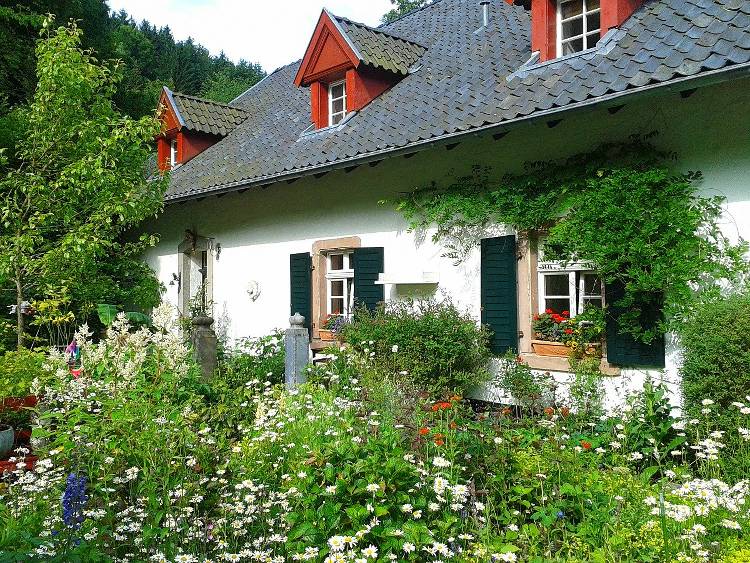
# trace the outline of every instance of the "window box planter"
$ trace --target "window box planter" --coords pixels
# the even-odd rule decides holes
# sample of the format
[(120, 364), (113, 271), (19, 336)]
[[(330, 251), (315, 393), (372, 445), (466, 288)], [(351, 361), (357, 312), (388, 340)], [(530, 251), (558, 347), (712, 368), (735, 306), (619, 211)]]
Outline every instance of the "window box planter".
[(319, 336), (320, 340), (330, 342), (336, 341), (338, 335), (334, 331), (326, 329), (319, 329)]
[(535, 354), (545, 356), (568, 357), (570, 350), (571, 349), (562, 342), (558, 342), (539, 340), (532, 340), (532, 349)]

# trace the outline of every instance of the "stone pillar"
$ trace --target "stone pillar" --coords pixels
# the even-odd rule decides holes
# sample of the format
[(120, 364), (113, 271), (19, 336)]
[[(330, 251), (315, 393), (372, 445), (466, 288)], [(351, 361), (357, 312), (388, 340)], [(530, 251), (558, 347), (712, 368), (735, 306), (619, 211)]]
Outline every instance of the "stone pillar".
[(310, 343), (308, 330), (303, 325), (305, 320), (303, 316), (296, 312), (290, 319), (290, 328), (285, 331), (284, 343), (285, 345), (285, 381), (287, 388), (291, 388), (306, 381), (306, 369), (310, 362), (309, 357), (309, 345)]
[(192, 319), (193, 331), (192, 337), (193, 351), (193, 356), (195, 360), (201, 368), (203, 378), (207, 380), (213, 378), (217, 365), (217, 337), (212, 327), (214, 320), (210, 317), (199, 316)]

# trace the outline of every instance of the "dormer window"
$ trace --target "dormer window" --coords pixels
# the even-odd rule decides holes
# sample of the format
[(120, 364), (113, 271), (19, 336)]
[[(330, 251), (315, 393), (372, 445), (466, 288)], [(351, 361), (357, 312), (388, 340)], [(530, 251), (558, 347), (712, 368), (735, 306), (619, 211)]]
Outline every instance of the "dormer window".
[(574, 53), (594, 47), (601, 36), (600, 11), (600, 0), (557, 0), (557, 56), (562, 56)]
[(373, 28), (335, 16), (323, 10), (294, 80), (296, 86), (310, 88), (311, 110), (311, 121), (316, 130), (338, 125), (348, 116), (362, 109), (409, 74), (426, 51), (425, 47), (408, 40), (393, 35), (379, 28)]
[(336, 125), (342, 121), (346, 115), (347, 102), (346, 97), (346, 81), (342, 80), (329, 85), (328, 91), (329, 103), (329, 126), (333, 126)]

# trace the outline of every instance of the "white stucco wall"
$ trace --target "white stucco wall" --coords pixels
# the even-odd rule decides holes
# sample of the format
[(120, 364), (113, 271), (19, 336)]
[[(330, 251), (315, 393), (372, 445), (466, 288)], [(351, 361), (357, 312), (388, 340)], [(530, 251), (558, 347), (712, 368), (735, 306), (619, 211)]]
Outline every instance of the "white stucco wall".
[[(727, 199), (722, 227), (733, 240), (750, 237), (750, 85), (747, 81), (702, 88), (686, 100), (674, 92), (626, 104), (622, 110), (611, 116), (603, 107), (569, 116), (553, 129), (542, 123), (518, 126), (499, 142), (490, 135), (470, 138), (451, 151), (439, 146), (406, 159), (399, 157), (381, 162), (378, 166), (363, 165), (348, 173), (337, 170), (318, 179), (311, 178), (192, 202), (168, 206), (162, 216), (147, 229), (161, 234), (161, 242), (146, 257), (167, 288), (165, 299), (177, 304), (177, 284), (169, 285), (177, 271), (177, 247), (188, 228), (221, 244), (221, 253), (214, 265), (213, 294), (217, 319), (227, 315), (229, 337), (258, 336), (286, 326), (289, 313), (289, 254), (310, 251), (315, 240), (354, 235), (361, 237), (362, 245), (384, 247), (386, 274), (419, 275), (424, 271), (439, 272), (438, 293), (448, 295), (479, 319), (479, 255), (478, 248), (458, 267), (442, 256), (443, 248), (429, 239), (417, 240), (414, 234), (406, 232), (404, 219), (389, 206), (377, 202), (435, 181), (439, 184), (468, 173), (474, 164), (489, 165), (497, 175), (520, 170), (524, 162), (574, 154), (606, 140), (623, 139), (634, 133), (661, 132), (655, 143), (677, 153), (679, 169), (703, 171), (702, 193), (721, 195)], [(617, 402), (634, 386), (639, 387), (645, 374), (631, 370), (607, 381), (607, 400)], [(677, 348), (669, 343), (664, 378), (676, 391)], [(246, 292), (252, 281), (256, 283), (261, 295), (253, 302)]]

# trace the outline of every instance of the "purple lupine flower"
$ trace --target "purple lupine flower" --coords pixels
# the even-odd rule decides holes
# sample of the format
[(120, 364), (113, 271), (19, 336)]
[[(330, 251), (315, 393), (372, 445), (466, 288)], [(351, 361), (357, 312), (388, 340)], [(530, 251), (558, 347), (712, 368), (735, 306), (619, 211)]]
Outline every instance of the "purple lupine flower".
[(66, 526), (75, 529), (79, 529), (84, 520), (83, 510), (88, 499), (86, 492), (86, 487), (87, 481), (85, 476), (80, 476), (75, 473), (70, 473), (67, 478), (65, 491), (62, 499), (63, 521)]

